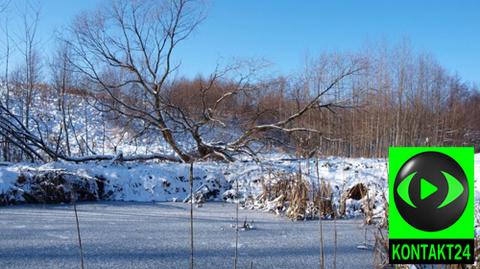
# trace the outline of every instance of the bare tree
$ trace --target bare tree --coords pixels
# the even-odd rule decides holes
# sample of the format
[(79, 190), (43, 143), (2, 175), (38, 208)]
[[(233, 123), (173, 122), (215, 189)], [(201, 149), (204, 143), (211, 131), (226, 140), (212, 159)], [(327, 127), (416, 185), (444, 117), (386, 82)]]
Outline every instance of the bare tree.
[[(5, 68), (4, 75), (4, 83), (6, 91), (5, 94), (5, 101), (8, 108), (9, 104), (10, 93), (9, 76), (9, 68), (11, 52), (10, 44), (10, 40), (11, 38), (9, 32), (9, 17), (10, 16), (6, 15), (4, 16), (5, 20), (4, 24), (5, 23), (2, 28), (3, 31), (5, 35), (4, 43), (5, 49), (4, 64)], [(9, 5), (10, 1), (3, 1), (1, 2), (0, 3), (0, 14), (3, 14), (7, 9)]]
[[(5, 23), (2, 29), (5, 34), (5, 52), (4, 61), (5, 71), (4, 76), (5, 98), (5, 102), (7, 109), (9, 109), (10, 97), (10, 85), (9, 76), (10, 54), (11, 54), (10, 47), (9, 21), (9, 16), (5, 14)], [(10, 160), (10, 152), (8, 140), (4, 137), (3, 146), (3, 160)], [(0, 1), (0, 14), (6, 13), (6, 11), (11, 1)]]
[(69, 49), (68, 44), (63, 43), (63, 45), (59, 48), (57, 53), (54, 57), (53, 61), (51, 64), (51, 68), (53, 76), (52, 86), (56, 92), (58, 97), (58, 109), (61, 115), (61, 124), (65, 139), (65, 144), (67, 156), (71, 156), (70, 140), (68, 118), (69, 103), (67, 99), (67, 91), (75, 87), (73, 82), (74, 78), (73, 72), (68, 60)]
[[(157, 127), (161, 132), (165, 140), (171, 147), (184, 161), (188, 162), (190, 158), (180, 147), (175, 140), (172, 131), (167, 125), (164, 112), (165, 102), (163, 95), (177, 66), (172, 63), (173, 52), (179, 43), (188, 37), (200, 22), (203, 15), (195, 10), (193, 1), (183, 0), (179, 1), (163, 1), (159, 3), (155, 1), (115, 1), (107, 11), (101, 11), (78, 18), (73, 28), (74, 40), (71, 41), (74, 57), (73, 64), (97, 86), (114, 100), (114, 104), (104, 102), (103, 105), (130, 117), (145, 121)], [(130, 103), (124, 95), (140, 97), (144, 97), (144, 102)], [(117, 72), (118, 77), (115, 82), (108, 76), (113, 72)]]
[[(91, 84), (101, 92), (108, 95), (110, 101), (100, 101), (102, 106), (128, 117), (144, 122), (146, 126), (153, 127), (160, 131), (163, 138), (177, 155), (185, 162), (200, 158), (217, 158), (229, 161), (233, 160), (233, 153), (240, 152), (252, 154), (251, 143), (257, 139), (260, 134), (273, 130), (289, 133), (296, 132), (320, 132), (316, 130), (299, 126), (295, 127), (294, 123), (312, 109), (334, 106), (332, 102), (322, 103), (322, 98), (345, 79), (359, 72), (363, 67), (359, 61), (339, 64), (327, 83), (322, 83), (325, 87), (312, 94), (310, 99), (284, 118), (259, 125), (255, 120), (236, 137), (227, 141), (215, 142), (207, 141), (203, 132), (212, 126), (233, 127), (232, 123), (222, 121), (221, 107), (234, 98), (243, 98), (253, 92), (261, 90), (254, 82), (253, 76), (257, 70), (249, 67), (245, 73), (239, 73), (240, 69), (237, 65), (217, 70), (197, 88), (189, 89), (198, 93), (202, 104), (201, 110), (196, 113), (189, 113), (188, 109), (177, 105), (171, 99), (171, 91), (177, 84), (173, 74), (180, 66), (173, 62), (173, 55), (178, 44), (186, 39), (197, 27), (204, 17), (203, 9), (198, 2), (190, 0), (177, 0), (157, 2), (147, 1), (138, 2), (117, 1), (108, 9), (84, 15), (78, 18), (72, 28), (72, 38), (70, 42), (73, 54), (71, 61), (74, 66), (89, 79)], [(184, 134), (188, 134), (196, 149), (193, 153), (176, 142), (174, 129), (179, 129)], [(210, 95), (215, 87), (221, 82), (230, 84), (229, 89), (218, 95)], [(252, 119), (257, 119), (263, 111), (254, 114)]]
[(40, 57), (36, 48), (38, 44), (37, 35), (37, 31), (40, 13), (40, 7), (32, 2), (26, 1), (22, 19), (23, 35), (17, 35), (17, 47), (21, 54), (24, 60), (22, 70), (24, 74), (24, 80), (22, 81), (23, 105), (24, 110), (23, 112), (23, 117), (24, 125), (29, 128), (32, 104), (34, 99), (35, 90), (40, 78)]

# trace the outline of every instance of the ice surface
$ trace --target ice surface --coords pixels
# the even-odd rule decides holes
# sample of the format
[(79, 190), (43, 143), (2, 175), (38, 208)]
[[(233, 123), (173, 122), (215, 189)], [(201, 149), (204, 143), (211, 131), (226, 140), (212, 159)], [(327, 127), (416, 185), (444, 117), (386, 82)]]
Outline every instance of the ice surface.
[[(79, 204), (78, 207), (82, 238), (85, 252), (85, 268), (188, 268), (189, 250), (189, 205), (182, 203), (146, 203), (100, 202)], [(71, 205), (24, 205), (0, 207), (0, 268), (79, 268), (79, 255), (74, 214)], [(240, 220), (254, 220), (255, 230), (240, 231), (239, 240), (239, 268), (250, 268), (250, 263), (254, 262), (254, 268), (318, 268), (319, 260), (319, 227), (317, 221), (293, 222), (281, 217), (252, 210), (239, 210)], [(232, 268), (235, 242), (235, 229), (231, 227), (234, 223), (235, 209), (233, 204), (213, 202), (194, 209), (195, 251), (195, 268)], [(337, 255), (337, 268), (372, 268), (373, 251), (369, 250), (362, 250), (355, 247), (364, 243), (364, 230), (361, 218), (337, 221), (338, 242)], [(331, 267), (333, 259), (333, 221), (323, 221), (326, 262), (327, 267)], [(368, 240), (373, 239), (370, 229), (367, 234)]]

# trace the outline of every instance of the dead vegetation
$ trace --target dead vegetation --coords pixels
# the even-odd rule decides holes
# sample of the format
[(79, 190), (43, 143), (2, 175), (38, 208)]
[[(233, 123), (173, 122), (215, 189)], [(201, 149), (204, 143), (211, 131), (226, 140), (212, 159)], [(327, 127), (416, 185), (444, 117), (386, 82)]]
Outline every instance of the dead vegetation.
[[(351, 187), (344, 192), (339, 201), (334, 201), (333, 189), (330, 183), (326, 180), (322, 179), (316, 184), (312, 183), (299, 169), (296, 173), (280, 172), (271, 172), (266, 176), (261, 179), (263, 192), (257, 198), (257, 203), (259, 203), (261, 208), (265, 208), (278, 214), (282, 214), (293, 220), (326, 218), (331, 220), (335, 217), (344, 217), (346, 214), (346, 201), (350, 199), (358, 201), (361, 205), (360, 209), (364, 212), (366, 224), (371, 224), (373, 220), (373, 211), (374, 205), (368, 194), (368, 189), (365, 184), (360, 183)], [(338, 210), (334, 206), (335, 202), (341, 205)]]
[[(374, 247), (374, 256), (373, 267), (377, 269), (390, 268), (411, 268), (411, 265), (398, 265), (394, 266), (389, 264), (389, 259), (388, 252), (389, 254), (388, 237), (388, 211), (389, 205), (386, 199), (385, 195), (383, 195), (384, 201), (384, 209), (385, 207), (384, 215), (381, 221), (378, 223), (377, 228), (378, 228), (374, 235), (375, 242)], [(437, 265), (438, 267), (433, 266), (435, 265), (425, 265), (425, 267), (418, 267), (421, 268), (433, 268), (456, 269), (475, 269), (480, 268), (480, 249), (479, 242), (480, 238), (478, 234), (475, 234), (475, 238), (474, 265), (467, 264), (455, 264)], [(475, 225), (477, 229), (480, 225), (480, 205), (476, 203), (475, 208)]]
[(363, 183), (359, 183), (354, 185), (345, 191), (342, 195), (340, 199), (339, 215), (343, 217), (346, 213), (347, 203), (346, 205), (348, 199), (352, 199), (357, 201), (361, 201), (361, 209), (365, 216), (365, 224), (373, 224), (373, 218), (374, 200), (370, 197), (368, 188)]
[(61, 170), (32, 171), (26, 170), (21, 173), (18, 177), (14, 188), (4, 193), (0, 194), (0, 205), (5, 205), (25, 202), (26, 203), (71, 203), (74, 197), (79, 201), (92, 201), (99, 200), (106, 197), (103, 188), (104, 182), (100, 179), (83, 176)]

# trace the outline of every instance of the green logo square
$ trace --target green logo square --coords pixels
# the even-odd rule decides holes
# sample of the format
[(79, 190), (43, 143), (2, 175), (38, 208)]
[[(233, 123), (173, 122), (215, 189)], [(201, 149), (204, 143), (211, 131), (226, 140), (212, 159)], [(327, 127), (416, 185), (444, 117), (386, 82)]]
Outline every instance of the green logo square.
[[(474, 151), (473, 147), (390, 147), (389, 152), (389, 234), (390, 246), (397, 247), (404, 245), (414, 246), (416, 242), (432, 240), (436, 248), (440, 241), (449, 246), (458, 243), (463, 247), (473, 244), (474, 232)], [(457, 263), (461, 260), (444, 258), (433, 255), (429, 258), (421, 255), (417, 256), (408, 256), (409, 252), (404, 252), (408, 257), (403, 260), (430, 263)], [(398, 260), (400, 256), (396, 256), (392, 263), (401, 263), (402, 259)], [(470, 261), (473, 257), (463, 258), (462, 261)], [(394, 250), (390, 249), (391, 255), (399, 254)], [(473, 248), (464, 254), (473, 253)], [(414, 251), (413, 246), (409, 251)], [(392, 262), (392, 255), (389, 260)]]

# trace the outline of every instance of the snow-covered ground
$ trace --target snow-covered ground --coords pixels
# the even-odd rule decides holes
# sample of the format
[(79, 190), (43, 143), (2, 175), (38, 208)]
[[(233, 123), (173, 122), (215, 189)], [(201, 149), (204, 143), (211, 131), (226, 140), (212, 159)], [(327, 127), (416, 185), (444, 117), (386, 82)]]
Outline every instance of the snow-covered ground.
[[(309, 164), (304, 160), (289, 159), (284, 155), (269, 155), (267, 159), (259, 163), (245, 160), (232, 163), (204, 162), (194, 164), (194, 190), (203, 193), (210, 193), (210, 200), (222, 200), (235, 195), (237, 180), (240, 198), (254, 198), (262, 193), (262, 182), (279, 180), (272, 175), (276, 173), (296, 173), (300, 164), (304, 178), (311, 181), (313, 186), (317, 183), (317, 175), (323, 180), (330, 183), (334, 190), (334, 197), (337, 202), (341, 194), (352, 186), (360, 182), (365, 184), (371, 188), (371, 197), (379, 196), (386, 187), (386, 165), (384, 160), (378, 159), (327, 158), (319, 160), (318, 174), (313, 160)], [(118, 164), (108, 163), (97, 163), (77, 164), (61, 162), (55, 162), (42, 165), (22, 164), (13, 164), (0, 167), (0, 195), (16, 189), (18, 194), (28, 190), (16, 181), (19, 175), (28, 175), (48, 171), (66, 171), (87, 178), (101, 178), (106, 180), (105, 193), (111, 193), (107, 200), (124, 201), (172, 201), (183, 200), (188, 197), (189, 187), (188, 179), (189, 173), (189, 164), (167, 163), (151, 164), (129, 163)], [(15, 199), (22, 201), (23, 197), (17, 195)]]
[[(346, 158), (335, 157), (320, 158), (317, 171), (315, 161), (310, 161), (290, 159), (286, 155), (272, 154), (263, 156), (264, 160), (260, 163), (246, 160), (230, 163), (206, 162), (196, 163), (194, 167), (194, 190), (199, 193), (208, 194), (208, 200), (224, 200), (235, 196), (237, 180), (239, 196), (244, 199), (257, 197), (263, 192), (262, 183), (271, 183), (278, 179), (274, 177), (274, 173), (294, 173), (298, 171), (300, 164), (303, 177), (311, 182), (312, 186), (316, 185), (318, 177), (332, 185), (334, 202), (338, 206), (342, 194), (356, 184), (361, 183), (369, 188), (369, 196), (375, 203), (375, 213), (382, 213), (385, 197), (387, 197), (387, 167), (385, 159)], [(105, 180), (105, 193), (110, 193), (106, 200), (123, 201), (137, 201), (141, 202), (152, 201), (181, 201), (187, 198), (189, 190), (188, 178), (189, 174), (189, 165), (174, 163), (125, 163), (121, 164), (109, 163), (97, 163), (77, 164), (60, 162), (41, 165), (23, 164), (11, 164), (4, 166), (0, 166), (0, 195), (16, 190), (22, 193), (24, 185), (18, 184), (17, 179), (19, 175), (45, 171), (62, 170), (88, 178), (101, 178)], [(475, 159), (475, 195), (477, 202), (480, 197), (480, 154), (476, 154)], [(347, 201), (347, 214), (354, 215), (358, 213), (359, 208), (354, 201)], [(17, 195), (16, 199), (21, 201), (22, 197)]]
[[(40, 165), (24, 163), (0, 165), (0, 196), (16, 191), (15, 200), (22, 202), (22, 192), (28, 192), (31, 186), (18, 181), (20, 175), (26, 177), (45, 172), (61, 171), (87, 179), (105, 180), (104, 192), (109, 194), (105, 199), (117, 202), (80, 203), (79, 212), (88, 268), (186, 268), (188, 261), (188, 204), (169, 202), (183, 200), (188, 197), (189, 183), (189, 165), (174, 163), (123, 163), (105, 162), (80, 164), (57, 162)], [(317, 166), (315, 161), (296, 160), (280, 154), (263, 155), (263, 162), (242, 160), (231, 163), (206, 162), (196, 163), (194, 167), (194, 189), (199, 194), (208, 194), (208, 200), (229, 201), (238, 195), (243, 200), (255, 200), (263, 191), (262, 185), (279, 179), (274, 176), (280, 173), (297, 173), (301, 167), (303, 178), (315, 185), (319, 177), (332, 185), (334, 204), (338, 205), (344, 192), (359, 183), (365, 184), (375, 205), (374, 213), (382, 216), (387, 192), (387, 165), (385, 159), (375, 159), (328, 157), (320, 159)], [(78, 254), (73, 214), (70, 205), (21, 205), (0, 207), (0, 268), (78, 268)], [(292, 222), (284, 218), (254, 210), (242, 209), (240, 213), (240, 220), (254, 221), (254, 230), (240, 232), (240, 268), (249, 268), (250, 262), (254, 261), (254, 268), (318, 268), (318, 221), (302, 221)], [(232, 225), (235, 212), (233, 203), (212, 202), (195, 209), (196, 257), (197, 268), (231, 268), (234, 248), (234, 231)], [(346, 213), (350, 218), (338, 220), (337, 268), (371, 268), (374, 253), (356, 248), (364, 241), (363, 218), (354, 218), (362, 213), (358, 201), (348, 199)], [(325, 232), (327, 263), (331, 265), (333, 249), (332, 221), (325, 221), (324, 226)], [(475, 198), (477, 206), (480, 196), (480, 153), (475, 158)], [(273, 211), (269, 206), (265, 205), (245, 207)], [(373, 237), (371, 230), (367, 235), (369, 245)], [(365, 229), (376, 229), (372, 226)]]
[[(82, 203), (78, 205), (82, 241), (85, 253), (85, 268), (187, 268), (190, 254), (189, 233), (188, 204), (180, 203), (147, 203), (100, 202), (96, 203)], [(79, 268), (80, 264), (74, 213), (70, 205), (23, 205), (21, 206), (9, 206), (0, 208), (0, 269), (16, 268)], [(270, 214), (266, 214), (253, 210), (239, 210), (239, 218), (254, 222), (254, 229), (239, 232), (239, 257), (238, 268), (251, 268), (251, 261), (255, 269), (288, 268), (319, 268), (319, 227), (317, 221), (295, 222)], [(235, 230), (232, 226), (234, 222), (235, 208), (233, 204), (225, 203), (208, 203), (194, 211), (195, 251), (195, 268), (233, 268), (233, 260), (235, 248)], [(365, 242), (365, 227), (361, 226), (362, 218), (337, 221), (337, 268), (372, 268), (373, 251), (356, 248)], [(333, 222), (323, 222), (326, 267), (332, 269), (334, 246)], [(368, 226), (367, 242), (371, 243), (373, 228)]]
[[(271, 184), (277, 180), (276, 173), (297, 173), (300, 164), (304, 179), (310, 180), (312, 188), (317, 185), (317, 175), (333, 187), (333, 202), (337, 207), (343, 193), (358, 183), (364, 183), (369, 189), (368, 196), (374, 201), (375, 213), (380, 214), (383, 210), (387, 184), (387, 167), (385, 159), (374, 159), (327, 157), (320, 159), (318, 171), (314, 161), (295, 160), (285, 154), (269, 153), (261, 155), (262, 163), (241, 159), (233, 163), (203, 162), (196, 164), (194, 170), (194, 189), (200, 193), (209, 193), (209, 199), (218, 200), (235, 196), (237, 181), (241, 198), (255, 198), (263, 192), (262, 183)], [(57, 162), (41, 165), (22, 163), (0, 165), (0, 205), (2, 196), (10, 195), (14, 190), (18, 192), (13, 199), (22, 202), (22, 195), (30, 186), (17, 183), (18, 175), (31, 175), (40, 171), (61, 170), (87, 178), (95, 179), (101, 178), (106, 180), (105, 193), (111, 193), (106, 199), (118, 201), (165, 201), (184, 200), (188, 195), (188, 165), (173, 163), (127, 163), (119, 164), (108, 162), (77, 164)], [(103, 154), (148, 154), (155, 153), (172, 154), (170, 150), (156, 130), (150, 130), (141, 136), (136, 136), (135, 131), (143, 128), (123, 119), (111, 120), (109, 114), (101, 113), (95, 109), (82, 97), (67, 93), (66, 102), (69, 106), (68, 123), (70, 131), (71, 149), (73, 156), (79, 156), (81, 152)], [(38, 92), (33, 103), (32, 112), (39, 124), (38, 128), (49, 141), (56, 141), (62, 122), (56, 94), (42, 94)], [(226, 142), (235, 130), (226, 130), (216, 127), (203, 130), (207, 142), (215, 141), (220, 137)], [(475, 160), (476, 174), (475, 193), (476, 201), (480, 199), (480, 155), (477, 154)], [(12, 96), (10, 101), (13, 112), (20, 115), (22, 101), (21, 96)], [(348, 200), (347, 213), (354, 215), (359, 212), (358, 202)], [(179, 135), (176, 140), (187, 149), (191, 143), (190, 138)], [(60, 149), (65, 151), (65, 145), (61, 144)]]

